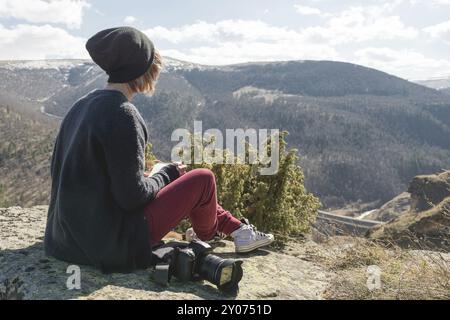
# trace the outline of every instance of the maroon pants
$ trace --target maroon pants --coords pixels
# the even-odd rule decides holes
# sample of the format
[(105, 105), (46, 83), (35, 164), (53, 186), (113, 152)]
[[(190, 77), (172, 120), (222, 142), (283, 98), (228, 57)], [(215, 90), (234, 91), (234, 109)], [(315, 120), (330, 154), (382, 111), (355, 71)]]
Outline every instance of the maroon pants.
[(211, 240), (218, 231), (228, 235), (239, 228), (241, 224), (239, 220), (233, 217), (231, 213), (225, 210), (217, 203), (216, 184), (214, 175), (210, 170), (204, 169), (196, 169), (187, 173), (161, 190), (153, 201), (149, 203), (145, 209), (145, 213), (150, 231), (150, 241), (152, 246), (158, 244), (162, 238), (180, 223), (183, 219), (188, 217), (198, 237), (202, 240), (206, 241)]

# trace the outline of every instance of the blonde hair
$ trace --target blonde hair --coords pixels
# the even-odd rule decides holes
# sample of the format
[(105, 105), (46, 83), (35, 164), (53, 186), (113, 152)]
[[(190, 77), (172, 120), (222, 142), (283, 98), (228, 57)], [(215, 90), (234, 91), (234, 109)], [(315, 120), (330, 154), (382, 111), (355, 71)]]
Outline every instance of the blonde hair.
[(157, 50), (155, 50), (154, 59), (152, 64), (145, 74), (138, 78), (127, 83), (128, 89), (133, 93), (142, 93), (150, 95), (153, 94), (156, 88), (156, 84), (163, 66), (162, 56), (160, 54)]

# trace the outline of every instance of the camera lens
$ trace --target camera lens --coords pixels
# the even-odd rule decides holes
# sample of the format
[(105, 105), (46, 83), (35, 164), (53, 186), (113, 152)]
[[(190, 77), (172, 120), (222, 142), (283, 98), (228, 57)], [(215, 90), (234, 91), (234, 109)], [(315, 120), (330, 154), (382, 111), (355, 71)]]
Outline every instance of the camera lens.
[(237, 293), (239, 281), (242, 279), (243, 273), (242, 266), (242, 261), (238, 260), (230, 259), (223, 259), (212, 254), (208, 254), (202, 258), (198, 266), (199, 268), (198, 272), (201, 277), (205, 279), (218, 286), (219, 289), (227, 293), (233, 294)]

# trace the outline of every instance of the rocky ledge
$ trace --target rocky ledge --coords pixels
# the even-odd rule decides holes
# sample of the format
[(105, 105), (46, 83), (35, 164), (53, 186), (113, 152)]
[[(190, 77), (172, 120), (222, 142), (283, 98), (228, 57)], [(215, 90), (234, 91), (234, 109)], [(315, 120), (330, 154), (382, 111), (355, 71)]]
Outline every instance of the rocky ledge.
[[(389, 204), (385, 205), (380, 212), (386, 212), (389, 207), (393, 207), (398, 212), (390, 215), (396, 217), (388, 223), (370, 231), (369, 236), (374, 239), (381, 240), (388, 243), (395, 243), (400, 246), (406, 248), (437, 250), (446, 252), (450, 252), (450, 171), (446, 171), (436, 175), (418, 176), (413, 179), (408, 190), (410, 196), (405, 194), (395, 199)], [(400, 199), (406, 200), (407, 205), (402, 205)]]
[[(151, 281), (152, 269), (139, 271), (129, 274), (117, 274), (105, 275), (90, 267), (81, 266), (81, 290), (68, 290), (66, 284), (71, 274), (66, 273), (70, 265), (45, 256), (43, 249), (43, 240), (47, 209), (46, 205), (27, 209), (17, 207), (0, 210), (0, 299), (201, 299), (230, 299), (218, 292), (215, 287), (205, 282), (185, 284), (173, 281), (169, 287), (162, 287)], [(244, 276), (237, 299), (320, 299), (332, 277), (328, 271), (308, 258), (308, 252), (315, 243), (307, 241), (290, 243), (282, 250), (262, 250), (249, 255), (239, 256), (244, 262)], [(224, 257), (236, 257), (231, 242), (224, 241), (223, 246), (216, 249), (216, 253)]]

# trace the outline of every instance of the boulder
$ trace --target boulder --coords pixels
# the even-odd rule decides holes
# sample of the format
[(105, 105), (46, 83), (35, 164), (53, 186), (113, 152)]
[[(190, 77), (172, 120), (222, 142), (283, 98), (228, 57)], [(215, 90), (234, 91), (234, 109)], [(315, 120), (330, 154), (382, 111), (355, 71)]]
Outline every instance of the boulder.
[[(371, 230), (368, 235), (370, 238), (396, 244), (406, 248), (423, 249), (446, 251), (450, 251), (450, 171), (446, 171), (441, 174), (415, 177), (412, 181), (408, 190), (410, 194), (410, 201), (407, 194), (403, 194), (384, 206), (379, 212), (387, 212), (391, 211), (389, 214), (395, 218), (388, 223)], [(406, 211), (406, 206), (410, 202), (410, 209)], [(395, 205), (403, 203), (404, 205)]]
[(385, 242), (394, 243), (402, 247), (407, 248), (427, 250), (441, 250), (446, 252), (450, 252), (450, 197), (443, 200), (440, 204), (428, 210), (421, 212), (417, 212), (411, 211), (401, 215), (391, 222), (374, 229), (369, 232), (369, 236), (373, 239), (381, 240)]
[(437, 175), (419, 176), (414, 178), (409, 187), (408, 191), (411, 195), (412, 201), (411, 210), (418, 212), (427, 210), (441, 203), (445, 198), (450, 196), (450, 170)]
[(240, 291), (237, 297), (225, 297), (212, 285), (205, 282), (189, 283), (172, 282), (169, 287), (162, 287), (151, 281), (153, 269), (137, 271), (129, 274), (112, 274), (106, 275), (91, 267), (80, 265), (81, 277), (81, 289), (68, 290), (67, 283), (73, 273), (67, 273), (69, 264), (46, 256), (43, 251), (43, 244), (47, 207), (41, 206), (25, 209), (20, 207), (0, 209), (0, 228), (1, 232), (0, 245), (0, 299), (201, 299), (320, 299), (331, 277), (326, 268), (302, 258), (308, 247), (314, 244), (307, 242), (289, 242), (283, 250), (270, 249), (258, 251), (249, 255), (235, 256), (232, 243), (224, 241), (221, 247), (215, 249), (216, 253), (224, 257), (238, 257), (244, 260), (244, 276), (240, 286)]

